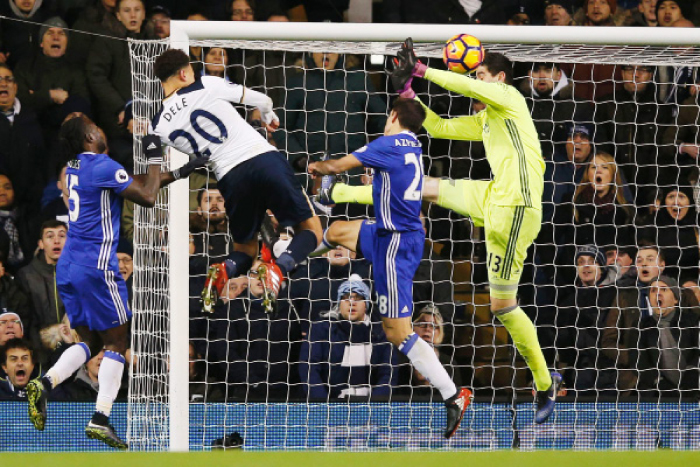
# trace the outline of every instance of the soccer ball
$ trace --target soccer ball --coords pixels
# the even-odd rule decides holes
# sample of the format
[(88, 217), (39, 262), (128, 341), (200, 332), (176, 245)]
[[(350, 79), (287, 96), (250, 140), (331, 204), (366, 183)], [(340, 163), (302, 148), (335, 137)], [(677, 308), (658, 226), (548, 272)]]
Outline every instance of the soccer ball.
[(458, 73), (471, 73), (482, 63), (484, 56), (484, 50), (480, 40), (473, 36), (466, 34), (459, 34), (448, 40), (443, 50), (443, 60), (449, 70)]

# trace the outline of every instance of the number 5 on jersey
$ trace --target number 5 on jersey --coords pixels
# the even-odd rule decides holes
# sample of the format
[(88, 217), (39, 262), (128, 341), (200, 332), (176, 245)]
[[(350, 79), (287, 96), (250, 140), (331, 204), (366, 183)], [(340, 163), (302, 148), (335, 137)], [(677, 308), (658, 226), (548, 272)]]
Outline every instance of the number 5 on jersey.
[(69, 218), (71, 222), (75, 222), (78, 218), (80, 209), (80, 202), (78, 192), (74, 189), (78, 184), (78, 175), (68, 175), (69, 206)]

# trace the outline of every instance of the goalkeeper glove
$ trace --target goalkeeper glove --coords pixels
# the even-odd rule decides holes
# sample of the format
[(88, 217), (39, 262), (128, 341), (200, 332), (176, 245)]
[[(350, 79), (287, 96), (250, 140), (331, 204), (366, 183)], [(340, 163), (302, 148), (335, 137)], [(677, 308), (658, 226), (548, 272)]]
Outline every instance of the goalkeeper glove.
[(159, 137), (152, 134), (147, 134), (142, 139), (142, 146), (144, 149), (144, 153), (146, 158), (149, 165), (156, 165), (160, 166), (163, 161), (163, 154), (161, 141)]
[(177, 169), (173, 170), (172, 174), (174, 179), (177, 180), (188, 177), (194, 171), (199, 168), (205, 167), (209, 160), (209, 157), (196, 157)]
[(390, 73), (390, 78), (395, 89), (399, 94), (400, 97), (412, 99), (415, 97), (415, 93), (411, 87), (413, 78), (411, 74), (406, 73), (406, 71), (401, 69), (398, 59), (394, 58), (390, 61), (390, 70), (386, 70)]
[(415, 77), (424, 77), (427, 66), (418, 60), (413, 49), (413, 42), (410, 37), (405, 40), (397, 54), (399, 61), (399, 66), (407, 71), (410, 71), (411, 75)]

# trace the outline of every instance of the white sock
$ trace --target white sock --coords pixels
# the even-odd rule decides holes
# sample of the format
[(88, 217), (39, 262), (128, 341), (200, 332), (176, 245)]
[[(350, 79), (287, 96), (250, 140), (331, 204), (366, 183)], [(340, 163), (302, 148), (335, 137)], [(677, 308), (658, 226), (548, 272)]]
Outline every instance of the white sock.
[(322, 240), (315, 250), (309, 254), (309, 257), (316, 257), (321, 256), (330, 251), (336, 248), (338, 246), (332, 244), (328, 241), (326, 236), (327, 230), (323, 234)]
[(72, 375), (84, 364), (91, 358), (90, 350), (86, 344), (81, 342), (70, 346), (60, 357), (53, 367), (48, 370), (45, 376), (51, 383), (53, 389)]
[(445, 401), (457, 393), (457, 389), (454, 383), (440, 362), (433, 348), (416, 334), (412, 332), (399, 347), (399, 350), (406, 355), (416, 370), (428, 380), (433, 386), (439, 390), (442, 396)]
[(102, 413), (109, 418), (114, 400), (116, 397), (120, 388), (124, 368), (125, 360), (121, 354), (107, 350), (101, 363), (98, 374), (99, 391), (97, 396), (96, 411)]

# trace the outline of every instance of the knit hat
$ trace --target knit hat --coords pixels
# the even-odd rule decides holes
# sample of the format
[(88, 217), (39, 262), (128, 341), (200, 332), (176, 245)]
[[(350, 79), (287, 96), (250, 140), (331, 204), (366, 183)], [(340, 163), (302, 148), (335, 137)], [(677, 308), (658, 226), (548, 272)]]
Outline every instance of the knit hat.
[(2, 313), (0, 313), (0, 320), (9, 319), (13, 319), (19, 320), (21, 329), (24, 330), (23, 328), (23, 324), (19, 315), (16, 313), (12, 311), (8, 311), (6, 308), (2, 308)]
[(685, 0), (657, 0), (655, 11), (657, 16), (657, 22), (658, 20), (658, 12), (662, 4), (666, 1), (673, 1), (678, 7), (681, 11), (681, 16), (684, 18), (688, 18), (691, 11), (691, 8)]
[(64, 29), (67, 37), (68, 37), (68, 26), (66, 22), (58, 16), (53, 16), (55, 17), (50, 18), (43, 23), (39, 31), (39, 41), (40, 43), (47, 31), (51, 28), (59, 28)]
[(575, 256), (575, 262), (582, 256), (589, 256), (594, 258), (595, 262), (602, 266), (606, 266), (606, 259), (604, 254), (594, 245), (584, 245), (579, 247), (578, 246)]
[(130, 241), (123, 237), (121, 237), (118, 244), (117, 249), (117, 253), (122, 253), (127, 254), (133, 258), (133, 247)]
[(657, 281), (665, 283), (671, 290), (677, 300), (680, 301), (681, 291), (677, 281), (669, 276), (665, 275), (661, 275), (657, 278), (652, 280), (651, 282)]
[(544, 3), (545, 10), (548, 5), (558, 5), (560, 6), (569, 12), (569, 14), (573, 16), (576, 8), (577, 0), (545, 0)]
[(570, 137), (578, 133), (584, 136), (589, 140), (591, 140), (592, 130), (588, 124), (582, 124), (578, 124), (568, 125), (568, 129), (567, 133)]
[(359, 294), (366, 300), (370, 300), (370, 291), (369, 287), (365, 284), (360, 276), (356, 274), (352, 274), (348, 280), (342, 283), (338, 289), (337, 301), (340, 302), (340, 301), (344, 295), (354, 292)]

